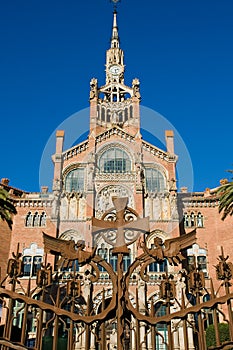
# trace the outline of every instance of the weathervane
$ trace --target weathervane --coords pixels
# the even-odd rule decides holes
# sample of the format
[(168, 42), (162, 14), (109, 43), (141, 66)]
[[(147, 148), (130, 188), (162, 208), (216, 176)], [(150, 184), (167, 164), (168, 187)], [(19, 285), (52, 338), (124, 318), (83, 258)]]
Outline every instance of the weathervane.
[(110, 3), (111, 1), (114, 5), (114, 11), (118, 10), (117, 9), (117, 4), (122, 0), (110, 0)]

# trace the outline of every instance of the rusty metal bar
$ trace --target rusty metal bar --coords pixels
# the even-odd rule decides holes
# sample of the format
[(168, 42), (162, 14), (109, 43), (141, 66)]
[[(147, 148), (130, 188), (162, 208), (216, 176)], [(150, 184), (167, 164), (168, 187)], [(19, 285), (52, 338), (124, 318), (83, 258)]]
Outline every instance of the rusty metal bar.
[[(202, 312), (201, 309), (198, 313), (198, 338), (199, 348), (202, 350), (206, 350), (206, 343), (205, 338), (204, 327), (202, 317)], [(200, 305), (200, 294), (197, 290), (196, 297), (196, 304), (199, 305)]]
[[(173, 350), (173, 339), (171, 327), (171, 322), (170, 320), (167, 324), (168, 338), (168, 350)], [(166, 314), (169, 315), (170, 313), (170, 301), (167, 297), (166, 304)]]
[[(233, 341), (233, 320), (232, 307), (230, 298), (227, 302), (228, 313), (229, 321), (229, 326), (230, 340)], [(225, 290), (227, 295), (231, 294), (230, 293), (229, 287), (229, 283), (228, 280), (225, 284)]]
[(123, 340), (124, 334), (124, 325), (123, 304), (124, 293), (123, 290), (124, 290), (123, 283), (123, 254), (118, 252), (117, 257), (118, 257), (117, 262), (117, 303), (118, 301), (117, 308), (117, 329), (118, 327), (117, 336), (117, 342), (118, 350), (123, 350), (124, 348)]
[[(24, 306), (23, 320), (21, 330), (22, 328), (21, 339), (21, 343), (24, 344), (25, 344), (27, 332), (27, 326), (28, 310), (28, 304), (25, 303)], [(28, 282), (27, 291), (27, 296), (30, 296), (31, 283), (31, 279), (29, 278)]]
[[(140, 350), (140, 323), (138, 319), (136, 319), (136, 324), (135, 341), (136, 349)], [(136, 290), (136, 310), (139, 311), (139, 307), (138, 294), (138, 287)]]
[[(59, 317), (56, 313), (55, 316), (53, 330), (53, 341), (52, 350), (57, 350), (58, 346), (58, 335), (59, 321)], [(56, 300), (56, 306), (59, 307), (60, 303), (60, 286), (58, 285)]]
[[(73, 349), (74, 341), (74, 321), (72, 320), (70, 320), (70, 324), (68, 336), (68, 345), (67, 343), (68, 349), (66, 350), (71, 350)], [(75, 302), (74, 298), (72, 298), (71, 307), (71, 312), (74, 312), (75, 308)]]
[[(87, 323), (85, 326), (85, 350), (89, 350), (90, 348), (90, 334), (91, 334), (89, 325)], [(90, 314), (90, 297), (88, 296), (87, 302), (86, 315), (89, 316)]]
[[(220, 343), (220, 338), (218, 324), (217, 311), (215, 307), (212, 311), (213, 313), (213, 321), (215, 333), (216, 346), (220, 346), (221, 342)], [(210, 281), (210, 291), (211, 299), (214, 299), (215, 297), (215, 295), (213, 283), (212, 278)]]
[[(184, 339), (184, 343), (185, 349), (183, 350), (188, 350), (189, 348), (188, 336), (187, 331), (187, 322), (186, 318), (189, 316), (187, 315), (183, 321), (183, 329)], [(182, 293), (181, 308), (184, 309), (185, 309), (185, 305), (184, 292), (182, 288)]]
[[(156, 335), (155, 326), (153, 325), (151, 325), (151, 344), (152, 350), (155, 350), (156, 348)], [(150, 315), (152, 318), (155, 317), (155, 313), (153, 299), (151, 299), (151, 308)]]
[[(41, 350), (42, 348), (42, 332), (43, 316), (43, 310), (39, 308), (39, 313), (37, 322), (36, 339), (36, 343), (35, 345), (36, 349)], [(42, 291), (41, 300), (44, 300), (44, 296), (45, 292), (43, 287)]]
[[(106, 337), (105, 322), (103, 321), (101, 325), (101, 350), (106, 350)], [(105, 305), (105, 291), (103, 288), (102, 297), (102, 311), (104, 311)]]

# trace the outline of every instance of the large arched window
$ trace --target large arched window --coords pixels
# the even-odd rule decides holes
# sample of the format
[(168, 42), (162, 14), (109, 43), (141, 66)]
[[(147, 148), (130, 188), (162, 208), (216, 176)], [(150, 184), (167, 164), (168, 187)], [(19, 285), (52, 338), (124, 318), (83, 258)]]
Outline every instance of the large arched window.
[(100, 158), (99, 163), (100, 172), (103, 173), (123, 173), (130, 172), (131, 170), (131, 163), (130, 159), (128, 155), (125, 151), (120, 148), (111, 148), (104, 152)]
[(146, 184), (146, 188), (147, 192), (160, 192), (164, 191), (165, 187), (165, 181), (164, 177), (160, 171), (154, 168), (146, 168), (145, 170)]
[(69, 192), (73, 191), (80, 192), (84, 190), (84, 169), (82, 168), (76, 168), (78, 169), (71, 170), (66, 177), (65, 182), (65, 189), (68, 193)]

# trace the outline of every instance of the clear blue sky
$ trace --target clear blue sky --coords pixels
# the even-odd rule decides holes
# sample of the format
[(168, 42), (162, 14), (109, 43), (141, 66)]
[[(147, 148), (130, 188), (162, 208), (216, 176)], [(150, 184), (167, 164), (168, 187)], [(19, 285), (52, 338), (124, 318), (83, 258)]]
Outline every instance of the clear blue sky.
[[(233, 167), (232, 150), (233, 126), (233, 0), (150, 0), (142, 1), (122, 0), (118, 7), (118, 22), (122, 48), (125, 52), (126, 73), (125, 78), (126, 84), (131, 84), (132, 78), (137, 77), (141, 80), (142, 105), (160, 112), (178, 131), (190, 152), (194, 173), (194, 190), (198, 191), (217, 186), (221, 178), (230, 176), (224, 171)], [(79, 110), (88, 107), (89, 89), (89, 82), (92, 77), (98, 78), (100, 85), (104, 85), (105, 51), (108, 49), (112, 23), (112, 6), (108, 0), (68, 1), (55, 0), (47, 1), (22, 0), (0, 2), (0, 31), (1, 35), (0, 76), (1, 155), (0, 176), (10, 178), (12, 186), (31, 191), (39, 191), (39, 170), (40, 160), (47, 140), (60, 123)], [(51, 182), (43, 185), (51, 186)]]

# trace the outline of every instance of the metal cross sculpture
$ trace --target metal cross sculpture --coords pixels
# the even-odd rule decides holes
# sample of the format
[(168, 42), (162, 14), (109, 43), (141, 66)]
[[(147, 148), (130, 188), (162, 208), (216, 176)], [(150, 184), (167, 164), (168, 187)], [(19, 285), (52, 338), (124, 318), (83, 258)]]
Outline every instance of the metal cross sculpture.
[[(109, 216), (104, 215), (101, 220), (94, 218), (92, 220), (92, 230), (93, 234), (101, 233), (104, 240), (108, 243), (113, 246), (113, 254), (121, 253), (124, 254), (128, 254), (129, 250), (127, 246), (135, 242), (139, 238), (140, 233), (144, 233), (149, 231), (149, 218), (138, 218), (134, 221), (135, 214), (130, 215), (130, 211), (127, 212), (128, 197), (112, 197), (112, 201), (114, 206), (113, 210)], [(114, 214), (113, 211), (117, 213)]]
[(114, 5), (114, 9), (116, 12), (117, 6), (117, 4), (122, 0), (110, 0), (110, 3), (111, 1)]

